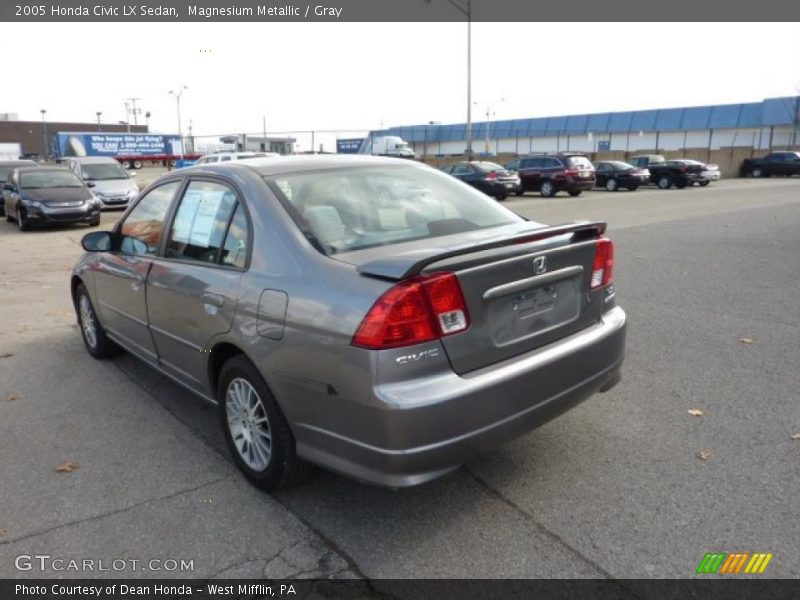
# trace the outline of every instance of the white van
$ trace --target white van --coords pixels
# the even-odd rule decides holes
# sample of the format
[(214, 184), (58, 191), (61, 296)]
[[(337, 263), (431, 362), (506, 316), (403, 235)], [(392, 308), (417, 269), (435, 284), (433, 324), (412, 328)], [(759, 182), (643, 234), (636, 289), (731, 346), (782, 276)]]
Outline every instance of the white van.
[(116, 159), (109, 157), (72, 157), (64, 159), (63, 163), (78, 176), (85, 181), (95, 197), (99, 200), (104, 208), (125, 208), (137, 195), (139, 190), (131, 175), (136, 173), (130, 173), (120, 165)]

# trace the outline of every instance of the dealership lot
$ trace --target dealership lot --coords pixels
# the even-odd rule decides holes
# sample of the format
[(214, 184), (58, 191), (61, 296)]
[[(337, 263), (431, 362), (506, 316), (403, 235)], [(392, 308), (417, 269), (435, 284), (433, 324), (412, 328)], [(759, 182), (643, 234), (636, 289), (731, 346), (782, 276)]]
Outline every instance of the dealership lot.
[[(628, 311), (630, 325), (623, 382), (608, 394), (597, 396), (557, 420), (441, 480), (417, 488), (395, 491), (374, 488), (321, 471), (301, 486), (270, 496), (250, 488), (230, 463), (213, 409), (128, 356), (97, 363), (84, 352), (68, 295), (68, 276), (86, 228), (74, 227), (19, 233), (13, 223), (0, 222), (0, 456), (0, 481), (4, 481), (0, 525), (0, 576), (38, 576), (15, 569), (14, 557), (34, 553), (79, 559), (191, 560), (193, 576), (430, 577), (690, 577), (706, 551), (774, 552), (767, 576), (800, 576), (800, 528), (795, 515), (800, 486), (800, 416), (798, 405), (800, 350), (800, 288), (800, 179), (747, 179), (682, 190), (591, 191), (579, 197), (526, 195), (504, 204), (531, 219), (554, 224), (577, 219), (606, 219), (617, 248), (616, 283), (620, 304)], [(139, 576), (186, 576), (189, 572), (137, 570)], [(109, 228), (121, 213), (103, 213), (101, 228)], [(71, 472), (55, 472), (66, 461), (79, 466)], [(76, 576), (87, 573), (60, 571), (53, 575)]]

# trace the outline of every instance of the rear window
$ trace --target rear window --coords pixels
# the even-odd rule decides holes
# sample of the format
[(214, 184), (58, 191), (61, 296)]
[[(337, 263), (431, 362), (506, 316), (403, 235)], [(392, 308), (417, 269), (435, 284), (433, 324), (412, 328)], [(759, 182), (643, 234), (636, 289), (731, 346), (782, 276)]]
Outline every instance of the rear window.
[(520, 222), (524, 220), (477, 190), (437, 170), (414, 166), (372, 166), (281, 175), (266, 179), (302, 232), (326, 255), (386, 245)]
[(478, 162), (473, 165), (481, 172), (487, 173), (500, 170), (504, 170), (504, 167), (494, 163), (488, 162)]
[(567, 166), (572, 169), (593, 169), (593, 165), (586, 157), (580, 156), (571, 156), (566, 158)]

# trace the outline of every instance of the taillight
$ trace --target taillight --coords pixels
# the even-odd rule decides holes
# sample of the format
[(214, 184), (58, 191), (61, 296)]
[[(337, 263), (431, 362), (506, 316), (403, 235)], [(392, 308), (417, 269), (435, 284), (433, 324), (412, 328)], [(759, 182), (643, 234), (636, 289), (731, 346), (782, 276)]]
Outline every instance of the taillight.
[(385, 292), (372, 307), (362, 321), (352, 341), (353, 345), (371, 349), (388, 349), (422, 343), (465, 330), (469, 327), (469, 315), (457, 277), (451, 273), (440, 273), (426, 276), (419, 276), (400, 282)]
[(597, 239), (590, 284), (590, 289), (594, 290), (607, 285), (612, 282), (613, 275), (614, 255), (614, 249), (613, 242), (609, 239), (605, 238)]
[(489, 172), (486, 176), (485, 179), (490, 180), (496, 180), (497, 178), (497, 174), (495, 171), (491, 171), (493, 172)]
[(571, 176), (575, 177), (579, 174), (578, 173), (576, 170), (568, 169), (564, 171), (564, 175), (567, 176)]

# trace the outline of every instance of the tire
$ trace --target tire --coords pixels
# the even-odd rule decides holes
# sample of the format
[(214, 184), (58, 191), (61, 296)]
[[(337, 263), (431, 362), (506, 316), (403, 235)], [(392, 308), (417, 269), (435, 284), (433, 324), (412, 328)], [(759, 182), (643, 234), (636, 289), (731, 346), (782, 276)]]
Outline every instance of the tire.
[(665, 175), (660, 177), (657, 182), (658, 187), (661, 189), (669, 189), (672, 185), (672, 181), (670, 177)]
[(18, 228), (21, 232), (25, 232), (30, 230), (30, 224), (24, 214), (24, 211), (18, 204), (17, 209), (17, 214), (16, 221), (17, 219)]
[(639, 186), (635, 185), (631, 185), (633, 186), (627, 186), (627, 189), (630, 191), (635, 191), (637, 190)]
[(92, 303), (84, 284), (78, 284), (75, 295), (75, 306), (78, 322), (83, 340), (89, 354), (97, 359), (109, 358), (121, 354), (122, 350), (118, 345), (108, 338), (98, 319)]
[(501, 190), (501, 191), (496, 192), (494, 196), (497, 201), (501, 201), (505, 200), (508, 196), (508, 194), (505, 190)]
[(550, 180), (544, 180), (540, 186), (540, 192), (543, 197), (552, 197), (556, 195), (556, 187), (554, 183)]
[(94, 227), (99, 226), (100, 222), (100, 217), (97, 217), (97, 218), (90, 221), (89, 220), (88, 226), (90, 227)]
[(618, 184), (616, 179), (612, 177), (607, 180), (605, 185), (605, 189), (608, 191), (612, 192), (617, 191), (618, 187)]
[(709, 185), (710, 183), (711, 182), (707, 180), (705, 181), (698, 182), (701, 187), (705, 187)]
[(125, 169), (131, 169), (132, 167), (131, 162), (129, 161), (124, 161), (123, 160), (122, 165)]
[(133, 161), (132, 165), (134, 169), (139, 170), (142, 168), (142, 162), (138, 160), (134, 160), (136, 161)]
[(515, 190), (514, 194), (517, 196), (521, 196), (525, 193), (523, 189), (521, 188), (516, 190)]
[(687, 187), (687, 186), (691, 187), (692, 183), (687, 181), (682, 181), (684, 182), (678, 182), (674, 185), (679, 189), (683, 189)]
[[(226, 443), (236, 465), (255, 486), (268, 491), (285, 488), (299, 481), (312, 469), (311, 465), (297, 457), (295, 441), (285, 417), (259, 372), (245, 356), (239, 354), (227, 361), (222, 368), (217, 389), (218, 412)], [(259, 439), (262, 443), (250, 444), (252, 439)]]
[(754, 167), (751, 173), (752, 177), (756, 178), (760, 178), (765, 176), (763, 169), (760, 167)]
[(577, 197), (581, 195), (582, 191), (583, 190), (577, 190), (573, 191), (570, 191), (568, 192), (571, 197)]

